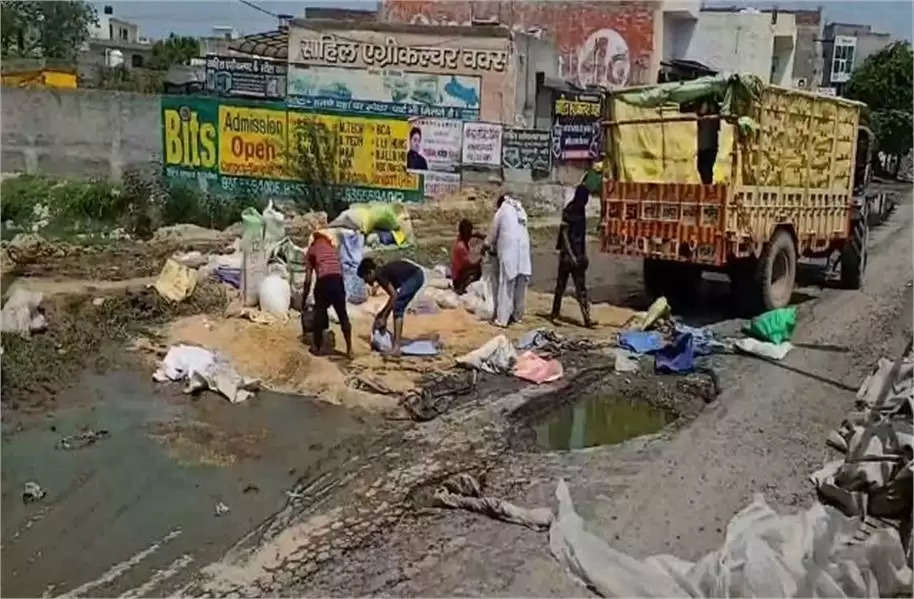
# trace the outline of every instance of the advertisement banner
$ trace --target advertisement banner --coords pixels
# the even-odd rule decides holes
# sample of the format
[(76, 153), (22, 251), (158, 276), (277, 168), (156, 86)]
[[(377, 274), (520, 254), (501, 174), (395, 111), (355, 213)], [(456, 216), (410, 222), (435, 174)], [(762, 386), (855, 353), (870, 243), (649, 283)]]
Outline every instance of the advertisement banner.
[(502, 126), (498, 124), (481, 122), (465, 122), (463, 132), (462, 159), (463, 165), (470, 165), (494, 167), (500, 167), (502, 160)]
[(428, 170), (444, 172), (456, 172), (459, 167), (461, 159), (463, 123), (457, 120), (428, 118), (410, 118), (409, 143), (407, 158), (407, 169), (421, 171)]
[(461, 177), (459, 173), (448, 173), (442, 172), (428, 171), (423, 174), (424, 197), (432, 199), (438, 199), (442, 197), (456, 194), (460, 192), (461, 182)]
[(286, 96), (288, 63), (257, 58), (209, 55), (206, 58), (206, 88), (207, 92), (227, 97), (239, 96), (281, 100)]
[(287, 178), (285, 166), (286, 152), (286, 110), (279, 110), (227, 105), (219, 105), (219, 170), (221, 174), (267, 178)]
[(326, 171), (326, 177), (346, 201), (420, 201), (423, 195), (420, 176), (406, 172), (405, 165), (410, 124), (404, 120), (319, 114), (289, 111), (282, 104), (246, 103), (191, 96), (162, 96), (162, 107), (164, 172), (169, 179), (188, 181), (208, 190), (235, 193), (253, 193), (286, 196), (302, 192), (293, 160), (297, 158), (300, 139), (305, 139), (304, 151), (309, 151), (307, 142), (312, 136), (299, 137), (302, 124), (312, 124), (321, 128), (332, 152)]
[(602, 109), (601, 95), (563, 92), (554, 103), (554, 119), (552, 133), (552, 151), (554, 159), (567, 160), (582, 160), (598, 158), (602, 153), (602, 130), (600, 124)]
[(505, 168), (544, 171), (550, 171), (551, 143), (550, 131), (505, 128), (503, 134), (502, 166)]
[(166, 175), (173, 180), (183, 179), (203, 182), (209, 180), (214, 181), (218, 180), (218, 102), (207, 98), (184, 97), (163, 95), (161, 98), (163, 142), (163, 165)]
[(404, 117), (419, 116), (465, 120), (478, 120), (481, 100), (480, 78), (476, 76), (409, 72), (399, 70), (361, 69), (321, 66), (291, 65), (289, 72), (288, 94), (287, 101), (290, 106), (325, 111)]
[(417, 192), (419, 188), (419, 179), (417, 175), (409, 173), (405, 169), (409, 123), (405, 121), (362, 117), (329, 115), (289, 111), (289, 121), (290, 135), (294, 135), (300, 126), (316, 125), (329, 132), (336, 151), (337, 180), (340, 185), (387, 188)]

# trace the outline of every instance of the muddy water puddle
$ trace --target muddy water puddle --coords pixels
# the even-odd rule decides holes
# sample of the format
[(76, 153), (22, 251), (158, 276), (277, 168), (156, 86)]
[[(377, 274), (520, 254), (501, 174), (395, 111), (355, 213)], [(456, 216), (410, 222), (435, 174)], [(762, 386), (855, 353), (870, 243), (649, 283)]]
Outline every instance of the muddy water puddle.
[(568, 450), (615, 444), (637, 437), (658, 432), (675, 419), (675, 414), (652, 406), (644, 401), (630, 401), (617, 396), (601, 394), (589, 394), (574, 402), (565, 405), (547, 414), (533, 425), (537, 447), (549, 450)]
[[(219, 556), (236, 541), (285, 504), (286, 493), (300, 477), (326, 467), (358, 451), (359, 444), (373, 424), (372, 418), (304, 398), (263, 392), (247, 402), (234, 405), (211, 393), (195, 399), (153, 384), (142, 372), (86, 376), (60, 405), (73, 406), (34, 419), (19, 431), (4, 430), (2, 449), (2, 596), (37, 596), (75, 591), (87, 596), (111, 596), (139, 587), (154, 577), (165, 585), (145, 588), (145, 592), (159, 594)], [(61, 438), (88, 430), (106, 430), (109, 434), (82, 448), (67, 450), (56, 447)], [(27, 481), (38, 482), (48, 493), (41, 501), (25, 504), (21, 495)], [(216, 504), (224, 503), (230, 511), (216, 516)]]

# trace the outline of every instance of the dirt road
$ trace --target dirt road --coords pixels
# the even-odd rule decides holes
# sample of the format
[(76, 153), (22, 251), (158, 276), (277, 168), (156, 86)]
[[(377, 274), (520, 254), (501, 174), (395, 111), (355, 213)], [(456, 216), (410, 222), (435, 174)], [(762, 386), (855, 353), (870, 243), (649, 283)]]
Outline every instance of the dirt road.
[[(639, 557), (665, 551), (690, 560), (720, 544), (727, 521), (759, 491), (778, 510), (795, 510), (815, 500), (806, 477), (830, 455), (823, 440), (852, 404), (854, 389), (880, 356), (897, 354), (911, 333), (912, 199), (909, 191), (889, 222), (873, 231), (867, 286), (857, 293), (828, 287), (810, 269), (793, 299), (800, 311), (795, 350), (778, 366), (741, 356), (717, 356), (712, 361), (724, 392), (706, 406), (697, 379), (653, 375), (577, 374), (593, 366), (609, 366), (610, 357), (600, 349), (575, 351), (561, 357), (569, 376), (556, 384), (534, 387), (508, 377), (483, 377), (475, 392), (429, 423), (385, 422), (310, 403), (271, 398), (221, 416), (221, 400), (209, 397), (193, 406), (143, 385), (131, 391), (126, 381), (103, 381), (71, 411), (22, 431), (4, 431), (3, 594), (118, 594), (156, 596), (177, 592), (205, 596), (302, 595), (447, 595), (564, 596), (585, 594), (550, 557), (547, 535), (464, 512), (429, 508), (429, 493), (449, 474), (468, 471), (483, 480), (485, 492), (528, 506), (553, 506), (556, 480), (566, 478), (579, 512), (616, 547)], [(588, 450), (548, 451), (536, 447), (538, 417), (586, 392), (663, 407), (677, 419), (655, 434)], [(595, 299), (637, 307), (644, 305), (639, 262), (593, 255), (590, 279)], [(725, 284), (707, 279), (700, 288), (702, 302), (685, 310), (686, 320), (734, 333), (742, 324), (729, 307)], [(103, 424), (113, 429), (111, 439), (72, 454), (52, 449), (60, 435)], [(535, 255), (535, 288), (550, 290), (556, 259), (548, 244)], [(23, 506), (17, 498), (24, 482), (34, 477), (50, 488), (49, 505)], [(229, 469), (208, 471), (200, 461), (223, 453), (238, 462)], [(164, 449), (186, 438), (194, 463), (187, 465)], [(159, 431), (167, 442), (145, 440), (152, 422), (165, 419), (177, 428)], [(119, 424), (124, 408), (144, 414), (136, 425)], [(213, 515), (214, 502), (222, 499), (233, 508), (227, 517)], [(577, 307), (569, 297), (563, 314), (575, 318)], [(130, 402), (114, 391), (123, 387)]]
[[(714, 360), (724, 392), (696, 418), (678, 431), (619, 445), (572, 452), (504, 452), (486, 476), (488, 491), (526, 506), (554, 506), (555, 481), (566, 478), (579, 511), (601, 535), (635, 557), (667, 552), (691, 560), (720, 545), (728, 520), (758, 492), (778, 511), (795, 511), (816, 501), (806, 477), (831, 455), (824, 443), (828, 431), (839, 424), (852, 403), (855, 388), (880, 356), (896, 356), (911, 333), (912, 279), (912, 203), (909, 189), (891, 220), (873, 231), (867, 281), (862, 292), (807, 285), (798, 289), (799, 323), (794, 340), (799, 346), (779, 366), (736, 355)], [(586, 593), (566, 576), (549, 554), (547, 535), (467, 513), (437, 511), (401, 519), (398, 526), (308, 577), (283, 586), (282, 593), (334, 594), (555, 596)], [(637, 294), (637, 264), (615, 265), (607, 293)], [(517, 396), (499, 399), (492, 411), (507, 414), (524, 400)], [(740, 323), (721, 319), (715, 327), (731, 331)], [(727, 306), (719, 302), (709, 313), (727, 314)]]

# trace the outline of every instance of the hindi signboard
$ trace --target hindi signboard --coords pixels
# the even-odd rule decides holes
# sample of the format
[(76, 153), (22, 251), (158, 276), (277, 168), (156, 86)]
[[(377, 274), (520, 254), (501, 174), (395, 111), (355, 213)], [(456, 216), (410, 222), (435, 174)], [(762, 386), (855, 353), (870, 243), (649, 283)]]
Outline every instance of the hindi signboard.
[(479, 122), (465, 122), (463, 128), (462, 159), (463, 165), (493, 167), (500, 167), (502, 160), (502, 125), (493, 123)]
[(206, 59), (206, 90), (211, 93), (227, 97), (241, 96), (274, 100), (282, 100), (286, 95), (288, 63), (258, 58), (208, 55)]
[(549, 171), (550, 167), (551, 145), (551, 136), (549, 131), (522, 129), (505, 128), (503, 134), (503, 141), (502, 164), (504, 168), (527, 170)]
[(554, 107), (554, 118), (552, 134), (552, 151), (554, 159), (567, 160), (584, 160), (598, 158), (602, 153), (602, 130), (600, 124), (602, 109), (601, 95), (595, 94), (562, 92), (556, 100)]

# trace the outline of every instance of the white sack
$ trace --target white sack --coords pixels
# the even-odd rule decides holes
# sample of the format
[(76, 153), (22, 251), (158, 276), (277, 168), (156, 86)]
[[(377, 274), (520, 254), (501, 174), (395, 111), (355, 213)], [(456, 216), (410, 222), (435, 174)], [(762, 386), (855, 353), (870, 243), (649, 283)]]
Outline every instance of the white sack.
[(261, 281), (259, 292), (259, 301), (261, 310), (274, 315), (285, 319), (291, 303), (291, 288), (288, 281), (278, 274), (271, 274)]
[(188, 345), (171, 346), (152, 378), (158, 382), (187, 380), (188, 383), (184, 390), (185, 394), (207, 389), (223, 394), (231, 403), (240, 403), (249, 398), (259, 385), (258, 380), (241, 377), (227, 359), (204, 348)]
[(462, 366), (479, 370), (493, 374), (508, 374), (513, 370), (517, 357), (514, 346), (505, 335), (498, 335), (479, 348), (458, 358), (457, 363)]
[(39, 292), (33, 292), (21, 287), (16, 287), (11, 294), (0, 313), (0, 330), (5, 333), (16, 333), (27, 338), (34, 332), (38, 332), (47, 328), (46, 317), (37, 310), (43, 299), (43, 294)]
[(743, 352), (775, 360), (782, 360), (794, 347), (787, 341), (777, 344), (762, 341), (747, 337), (733, 341), (734, 347)]

